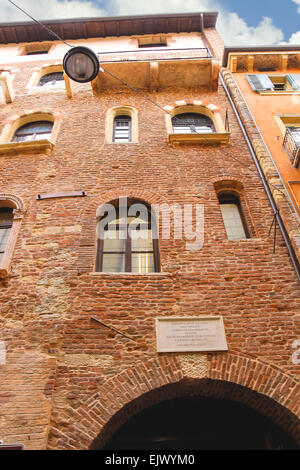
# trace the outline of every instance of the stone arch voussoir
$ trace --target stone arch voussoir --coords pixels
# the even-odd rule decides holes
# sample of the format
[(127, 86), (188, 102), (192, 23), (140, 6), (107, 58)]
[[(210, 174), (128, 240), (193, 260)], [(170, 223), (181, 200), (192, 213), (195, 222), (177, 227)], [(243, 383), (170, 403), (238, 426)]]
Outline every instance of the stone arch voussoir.
[(52, 416), (53, 425), (49, 437), (49, 448), (62, 449), (78, 449), (101, 448), (114, 433), (132, 416), (151, 405), (176, 397), (194, 395), (212, 396), (229, 399), (243, 403), (255, 409), (275, 422), (300, 443), (300, 384), (291, 376), (286, 374), (280, 369), (251, 356), (233, 351), (229, 353), (191, 354), (171, 356), (163, 356), (138, 363), (135, 367), (124, 370), (101, 385), (97, 393), (91, 396), (75, 410), (70, 408), (65, 408)]

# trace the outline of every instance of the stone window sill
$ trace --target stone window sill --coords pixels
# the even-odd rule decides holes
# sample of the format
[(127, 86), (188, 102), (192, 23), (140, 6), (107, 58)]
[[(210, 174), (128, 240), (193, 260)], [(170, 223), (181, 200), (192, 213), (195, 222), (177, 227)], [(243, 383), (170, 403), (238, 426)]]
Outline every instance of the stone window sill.
[(257, 92), (261, 95), (295, 95), (293, 94), (299, 95), (300, 93), (299, 91), (291, 90), (277, 90), (275, 91), (269, 90), (265, 91), (259, 91)]
[(60, 84), (61, 83), (58, 83), (54, 85), (50, 85), (38, 86), (30, 88), (28, 92), (28, 95), (34, 94), (45, 93), (54, 92), (52, 93), (59, 92), (66, 92), (66, 88), (64, 83)]
[(212, 144), (225, 144), (229, 143), (230, 133), (225, 132), (223, 133), (217, 132), (212, 133), (190, 134), (177, 134), (173, 133), (169, 134), (169, 143), (176, 144), (205, 144), (203, 145)]
[(0, 155), (6, 154), (10, 154), (14, 153), (15, 154), (19, 153), (49, 151), (53, 149), (54, 143), (47, 139), (42, 140), (30, 141), (22, 142), (18, 142), (0, 143)]
[(146, 276), (167, 276), (171, 274), (167, 272), (155, 272), (143, 273), (123, 272), (117, 273), (119, 272), (92, 272), (88, 274), (94, 276), (110, 277), (115, 276), (119, 277), (123, 276), (125, 277), (132, 276), (136, 277), (137, 276), (145, 277)]
[(112, 145), (136, 145), (140, 143), (138, 142), (133, 141), (129, 142), (121, 142), (109, 141), (104, 143), (107, 143), (105, 144)]

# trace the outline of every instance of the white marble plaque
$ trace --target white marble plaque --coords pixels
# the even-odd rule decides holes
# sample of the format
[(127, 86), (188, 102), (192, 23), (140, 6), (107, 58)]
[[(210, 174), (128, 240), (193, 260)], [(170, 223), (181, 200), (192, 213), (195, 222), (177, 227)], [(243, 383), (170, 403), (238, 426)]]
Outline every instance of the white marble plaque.
[(156, 326), (157, 348), (157, 352), (181, 352), (204, 351), (224, 351), (228, 350), (222, 316), (200, 316), (198, 317), (162, 317), (156, 318)]

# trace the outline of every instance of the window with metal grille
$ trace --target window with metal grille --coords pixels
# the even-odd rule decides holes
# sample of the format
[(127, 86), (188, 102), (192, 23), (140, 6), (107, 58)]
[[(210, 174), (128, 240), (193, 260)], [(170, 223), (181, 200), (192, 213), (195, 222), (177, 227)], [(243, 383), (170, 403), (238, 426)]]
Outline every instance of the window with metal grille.
[(229, 240), (240, 240), (250, 238), (250, 236), (240, 202), (239, 198), (233, 194), (229, 193), (223, 193), (218, 196), (220, 207), (227, 236)]
[(127, 142), (131, 142), (131, 117), (127, 115), (119, 115), (121, 116), (116, 116), (114, 120), (113, 137), (113, 141), (118, 143)]
[(13, 221), (13, 209), (12, 209), (8, 207), (3, 207), (5, 208), (0, 208), (0, 263), (2, 259), (5, 251), (5, 250), (9, 236)]
[(202, 114), (196, 113), (184, 113), (175, 115), (172, 119), (173, 132), (176, 134), (202, 133), (210, 133), (215, 132), (215, 127), (211, 119), (207, 116)]
[(64, 81), (64, 76), (63, 72), (52, 72), (54, 73), (49, 73), (44, 75), (39, 79), (38, 86), (50, 85), (54, 85), (59, 82), (61, 82), (60, 83)]
[(36, 140), (40, 140), (49, 139), (51, 135), (53, 124), (53, 122), (49, 121), (35, 121), (24, 125), (18, 128), (14, 135), (12, 142), (20, 142)]
[[(141, 273), (155, 272), (159, 271), (159, 265), (158, 242), (157, 237), (153, 237), (153, 233), (156, 233), (156, 227), (153, 227), (153, 219), (149, 208), (146, 217), (140, 215), (136, 217), (129, 216), (125, 217), (119, 214), (118, 206), (115, 211), (107, 216), (107, 224), (101, 227), (99, 231), (97, 266), (97, 271), (102, 272), (126, 272)], [(137, 201), (133, 201), (129, 207), (128, 212), (132, 206)]]

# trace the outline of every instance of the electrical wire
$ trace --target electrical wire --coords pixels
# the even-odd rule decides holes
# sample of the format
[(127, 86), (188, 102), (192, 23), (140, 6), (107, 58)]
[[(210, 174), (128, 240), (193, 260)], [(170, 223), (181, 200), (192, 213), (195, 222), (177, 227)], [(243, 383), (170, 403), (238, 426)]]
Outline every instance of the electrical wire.
[[(172, 116), (171, 113), (164, 108), (153, 100), (147, 96), (137, 88), (131, 86), (119, 77), (100, 66), (100, 71), (106, 73), (122, 83), (124, 85), (150, 102), (172, 118), (172, 119), (176, 120), (181, 123), (181, 122), (176, 116)], [(44, 28), (47, 32), (60, 41), (64, 43), (69, 47), (73, 47), (52, 30), (46, 26), (38, 20), (37, 20), (16, 4), (11, 0), (7, 1), (12, 4), (27, 16), (35, 22)], [(223, 153), (228, 157), (237, 162), (243, 166), (251, 173), (257, 176), (257, 173), (253, 170), (252, 170), (245, 164), (238, 159), (229, 154), (222, 149)], [(275, 186), (274, 184), (269, 182), (270, 186), (271, 186), (277, 191), (281, 193), (287, 200), (289, 204), (288, 205), (291, 215), (294, 215), (294, 212), (290, 206), (290, 202), (288, 197), (286, 193), (280, 189)], [(188, 125), (188, 126), (192, 132), (197, 134), (202, 135), (194, 126)], [(296, 217), (297, 227), (300, 228), (298, 221)]]

